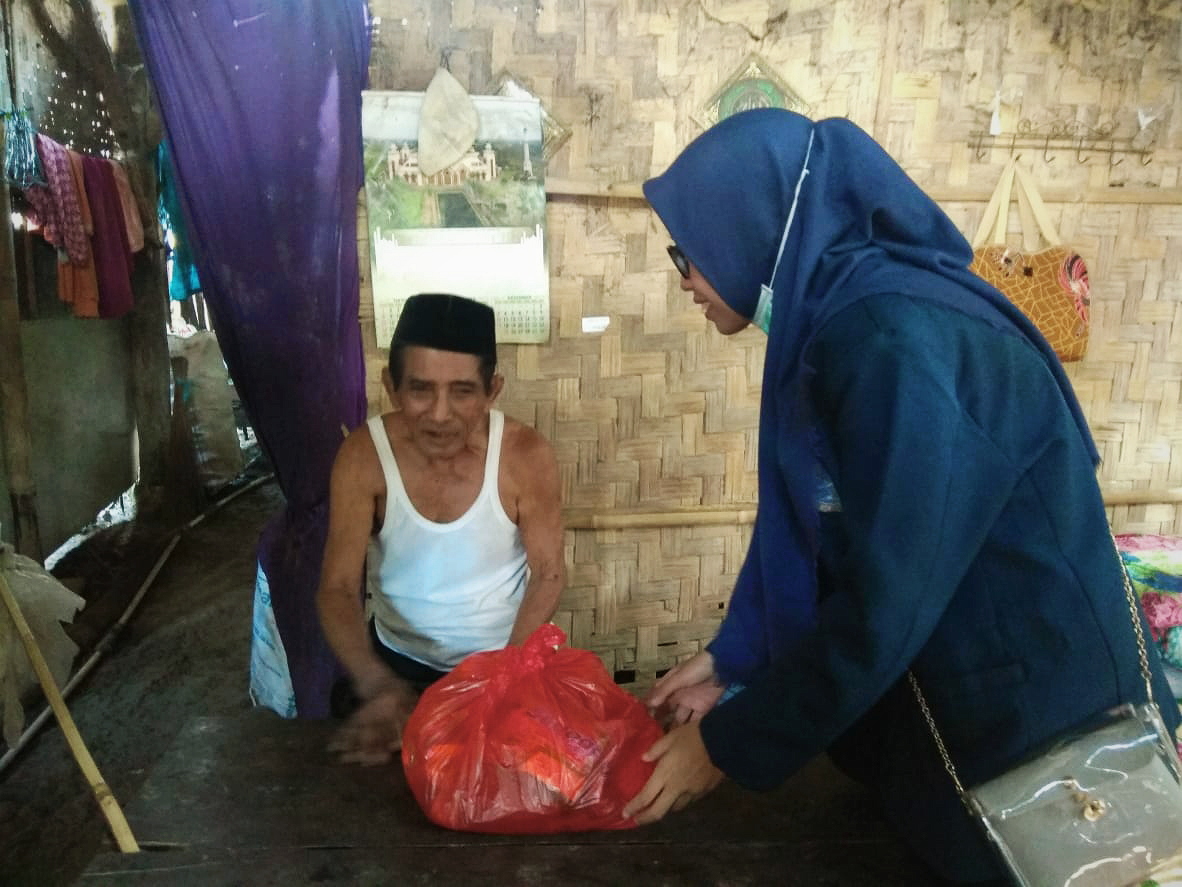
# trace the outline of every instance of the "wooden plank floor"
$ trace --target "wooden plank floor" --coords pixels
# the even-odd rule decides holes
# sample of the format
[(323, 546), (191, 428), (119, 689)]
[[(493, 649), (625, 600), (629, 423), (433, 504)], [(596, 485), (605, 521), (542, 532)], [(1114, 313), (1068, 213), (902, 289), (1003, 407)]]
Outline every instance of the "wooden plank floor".
[(332, 723), (282, 720), (265, 710), (191, 720), (147, 777), (139, 795), (124, 806), (143, 853), (100, 852), (77, 883), (81, 885), (262, 885), (266, 884), (433, 885), (725, 885), (729, 887), (762, 884), (857, 887), (923, 887), (930, 882), (872, 811), (867, 795), (820, 758), (772, 794), (749, 793), (728, 782), (698, 803), (651, 826), (623, 831), (518, 837), (456, 833), (436, 827), (419, 810), (397, 765), (371, 768), (337, 764), (324, 750)]

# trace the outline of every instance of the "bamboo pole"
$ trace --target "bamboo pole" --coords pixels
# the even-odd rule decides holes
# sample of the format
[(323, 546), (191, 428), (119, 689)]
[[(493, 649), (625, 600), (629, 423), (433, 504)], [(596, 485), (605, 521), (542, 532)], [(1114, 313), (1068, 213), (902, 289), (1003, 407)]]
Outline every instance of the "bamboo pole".
[(617, 511), (610, 513), (597, 513), (589, 511), (568, 511), (563, 515), (564, 528), (569, 529), (621, 529), (702, 526), (741, 525), (754, 523), (756, 508), (754, 502), (733, 508), (687, 508), (662, 511)]
[[(1039, 189), (1044, 202), (1051, 204), (1182, 205), (1182, 188), (1094, 188), (1083, 191), (1052, 188)], [(621, 182), (613, 183), (600, 182), (583, 179), (564, 179), (547, 177), (545, 184), (547, 197), (582, 197), (645, 201), (640, 183)], [(950, 185), (924, 186), (925, 193), (938, 203), (988, 203), (992, 193), (992, 188)]]
[(898, 63), (900, 19), (903, 0), (886, 3), (882, 13), (885, 18), (883, 40), (884, 52), (879, 56), (878, 75), (878, 86), (873, 131), (876, 136), (885, 138), (889, 125), (894, 95), (894, 81)]
[(0, 573), (0, 594), (16, 628), (48, 701), (60, 725), (75, 759), (86, 777), (107, 820), (120, 851), (127, 853), (139, 852), (139, 847), (117, 801), (102, 776), (87, 749), (62, 698), (55, 681), (31, 631), (4, 577)]
[[(8, 185), (0, 182), (0, 448), (3, 452), (4, 466), (13, 512), (12, 540), (19, 553), (40, 561), (42, 556), (37, 517), (35, 487), (31, 466), (32, 460), (28, 421), (27, 390), (21, 344), (20, 312), (17, 295), (17, 278), (10, 212), (10, 199)], [(5, 151), (5, 128), (0, 120), (0, 156)]]
[(1122, 506), (1182, 503), (1182, 488), (1171, 488), (1167, 489), (1155, 489), (1108, 491), (1104, 492), (1104, 502), (1106, 506)]
[[(242, 495), (253, 490), (264, 483), (275, 481), (273, 472), (253, 480), (213, 504), (206, 510), (191, 520), (179, 531), (175, 533), (118, 619), (94, 646), (87, 661), (75, 670), (72, 676), (61, 689), (62, 698), (68, 698), (71, 693), (96, 666), (101, 658), (114, 644), (119, 635), (133, 616), (161, 570), (167, 562), (180, 539), (183, 532), (192, 528)], [(11, 746), (0, 759), (0, 776), (17, 755), (32, 739), (50, 716), (52, 709), (47, 705), (26, 728), (15, 744)]]
[[(564, 528), (573, 530), (588, 529), (596, 530), (704, 526), (748, 525), (754, 523), (758, 503), (738, 503), (733, 507), (690, 507), (648, 511), (635, 510), (600, 513), (589, 510), (566, 510), (563, 516)], [(1103, 502), (1108, 507), (1182, 503), (1182, 488), (1154, 488), (1139, 490), (1109, 490), (1103, 492)]]
[(644, 201), (645, 200), (640, 183), (604, 183), (586, 180), (560, 179), (548, 176), (544, 185), (547, 196), (578, 197), (592, 197), (615, 198)]

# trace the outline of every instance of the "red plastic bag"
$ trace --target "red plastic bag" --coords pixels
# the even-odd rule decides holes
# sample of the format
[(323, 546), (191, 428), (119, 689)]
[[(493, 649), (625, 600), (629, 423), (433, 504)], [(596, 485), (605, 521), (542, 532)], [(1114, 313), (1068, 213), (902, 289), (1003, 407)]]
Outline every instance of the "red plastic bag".
[(548, 833), (634, 827), (635, 821), (621, 816), (622, 807), (644, 786), (654, 767), (640, 757), (664, 732), (640, 702), (614, 683), (598, 657), (589, 651), (566, 648), (563, 630), (547, 623), (534, 632), (523, 645), (471, 655), (424, 692), (403, 732), (402, 761), (409, 786), (428, 819), (448, 829), (505, 834)]

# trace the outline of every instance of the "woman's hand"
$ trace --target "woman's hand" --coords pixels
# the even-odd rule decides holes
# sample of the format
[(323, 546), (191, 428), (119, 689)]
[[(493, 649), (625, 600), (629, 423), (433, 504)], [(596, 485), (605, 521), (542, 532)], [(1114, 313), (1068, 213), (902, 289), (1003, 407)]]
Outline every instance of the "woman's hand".
[(680, 689), (669, 695), (662, 709), (664, 726), (668, 728), (698, 721), (717, 704), (725, 689), (721, 684), (711, 680)]
[(645, 700), (646, 705), (653, 709), (664, 704), (669, 695), (680, 689), (714, 679), (714, 659), (712, 654), (707, 651), (701, 651), (689, 659), (675, 666), (654, 683)]
[(645, 699), (645, 703), (652, 712), (667, 725), (679, 725), (699, 719), (716, 704), (724, 689), (715, 676), (713, 655), (707, 651), (702, 651), (671, 669), (654, 684)]
[(676, 728), (657, 741), (641, 758), (646, 761), (656, 761), (656, 767), (642, 790), (623, 808), (623, 817), (635, 817), (638, 824), (647, 824), (658, 820), (671, 810), (677, 811), (714, 789), (724, 778), (724, 773), (713, 764), (704, 745), (699, 724), (693, 723)]

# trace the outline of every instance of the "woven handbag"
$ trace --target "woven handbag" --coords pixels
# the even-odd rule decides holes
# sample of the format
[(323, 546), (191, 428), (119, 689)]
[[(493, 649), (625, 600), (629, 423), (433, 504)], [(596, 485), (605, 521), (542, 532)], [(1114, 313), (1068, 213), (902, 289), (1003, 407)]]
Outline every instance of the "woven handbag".
[(908, 671), (908, 679), (944, 764), (967, 810), (979, 823), (996, 850), (1014, 883), (1020, 887), (1182, 887), (1182, 763), (1154, 702), (1145, 637), (1132, 588), (1126, 573), (1123, 582), (1149, 702), (1122, 705), (1105, 713), (1100, 719), (1059, 737), (1049, 747), (990, 780), (967, 789), (963, 786), (914, 674)]
[[(1035, 184), (1012, 159), (1006, 166), (987, 206), (973, 242), (974, 257), (970, 270), (1004, 293), (1040, 330), (1061, 360), (1072, 361), (1081, 359), (1087, 350), (1089, 327), (1089, 281), (1085, 263), (1076, 251), (1062, 244)], [(1023, 243), (1021, 249), (1007, 243), (1007, 224), (1011, 197), (1018, 197)]]

